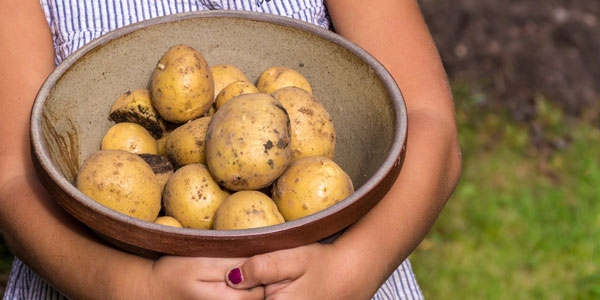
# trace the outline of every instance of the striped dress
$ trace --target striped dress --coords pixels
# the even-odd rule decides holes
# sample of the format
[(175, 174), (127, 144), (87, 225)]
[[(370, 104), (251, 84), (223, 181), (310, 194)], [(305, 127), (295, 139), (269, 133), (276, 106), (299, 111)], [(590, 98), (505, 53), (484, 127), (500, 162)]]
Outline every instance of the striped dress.
[[(299, 0), (291, 1), (267, 0), (120, 0), (40, 0), (53, 36), (57, 64), (89, 41), (117, 28), (147, 19), (177, 13), (204, 10), (244, 10), (268, 13), (286, 16), (306, 21), (325, 28), (329, 28), (329, 21), (323, 0)], [(13, 263), (10, 278), (3, 299), (67, 299), (62, 295), (19, 260), (15, 259)], [(405, 260), (373, 297), (374, 300), (419, 299), (423, 298), (408, 260)]]

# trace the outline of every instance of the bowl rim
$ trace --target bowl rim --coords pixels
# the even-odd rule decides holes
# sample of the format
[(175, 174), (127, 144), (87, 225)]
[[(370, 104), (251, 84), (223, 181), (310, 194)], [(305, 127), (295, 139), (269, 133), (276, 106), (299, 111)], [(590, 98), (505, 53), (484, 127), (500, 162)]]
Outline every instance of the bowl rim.
[[(245, 238), (280, 233), (290, 229), (300, 227), (327, 216), (335, 214), (355, 202), (377, 186), (396, 167), (401, 164), (407, 132), (407, 114), (404, 99), (400, 89), (387, 69), (374, 57), (361, 47), (332, 31), (316, 25), (289, 17), (257, 12), (221, 10), (203, 10), (169, 15), (145, 20), (118, 28), (91, 41), (68, 56), (51, 72), (39, 90), (32, 107), (30, 118), (30, 134), (32, 153), (45, 173), (68, 195), (90, 210), (107, 215), (119, 222), (127, 223), (137, 227), (178, 235), (191, 236), (200, 236), (217, 240), (224, 239)], [(53, 163), (46, 148), (42, 132), (42, 116), (46, 98), (51, 92), (55, 83), (60, 80), (64, 73), (82, 57), (95, 49), (123, 36), (146, 27), (166, 23), (182, 21), (193, 18), (232, 18), (269, 23), (282, 26), (288, 26), (308, 33), (338, 45), (346, 49), (369, 66), (380, 80), (387, 92), (394, 108), (396, 133), (388, 154), (375, 173), (349, 197), (324, 210), (302, 218), (276, 225), (257, 228), (237, 230), (206, 230), (166, 226), (138, 219), (115, 211), (98, 203), (78, 190), (75, 185), (66, 178)]]

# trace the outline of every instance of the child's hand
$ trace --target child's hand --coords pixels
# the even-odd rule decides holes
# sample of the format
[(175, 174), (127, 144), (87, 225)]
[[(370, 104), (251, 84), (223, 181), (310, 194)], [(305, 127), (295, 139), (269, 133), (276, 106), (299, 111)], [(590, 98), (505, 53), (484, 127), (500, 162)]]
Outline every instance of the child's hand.
[(264, 299), (264, 289), (261, 285), (250, 289), (233, 289), (227, 286), (223, 275), (230, 266), (241, 263), (242, 259), (224, 258), (215, 258), (163, 256), (152, 264), (150, 269), (146, 269), (149, 273), (149, 277), (141, 277), (139, 278), (144, 286), (139, 290), (147, 290), (146, 297), (136, 297), (140, 299), (259, 299)]
[[(369, 258), (355, 256), (351, 251), (340, 250), (333, 244), (312, 244), (292, 249), (282, 250), (255, 256), (232, 268), (226, 274), (228, 286), (238, 289), (245, 289), (265, 285), (265, 299), (370, 299), (382, 283), (369, 277), (369, 272), (366, 268), (359, 270), (354, 267), (360, 265), (367, 266)], [(363, 261), (357, 263), (356, 259)]]

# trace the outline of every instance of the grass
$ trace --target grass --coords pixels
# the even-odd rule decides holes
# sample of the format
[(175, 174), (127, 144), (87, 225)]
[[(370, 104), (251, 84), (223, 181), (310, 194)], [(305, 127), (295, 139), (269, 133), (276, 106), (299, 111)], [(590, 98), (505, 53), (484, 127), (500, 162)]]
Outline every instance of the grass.
[[(562, 114), (562, 110), (542, 98), (537, 99), (537, 118), (531, 122), (543, 133), (535, 137), (549, 147), (533, 147), (530, 127), (510, 121), (508, 114), (500, 109), (492, 110), (480, 105), (485, 98), (470, 91), (467, 86), (456, 84), (457, 117), (464, 160), (464, 171), (459, 186), (428, 237), (411, 257), (414, 268), (426, 299), (479, 299), (496, 300), (543, 299), (600, 299), (600, 201), (597, 201), (600, 182), (600, 130), (585, 122), (569, 120)], [(0, 242), (0, 285), (10, 269), (11, 255)]]
[(542, 129), (541, 139), (546, 142), (547, 147), (533, 147), (531, 132), (525, 125), (513, 123), (505, 112), (482, 109), (477, 98), (458, 85), (456, 95), (460, 142), (463, 150), (464, 168), (461, 182), (430, 234), (411, 258), (422, 289), (427, 299), (600, 299), (600, 205), (598, 194), (600, 182), (600, 130), (581, 120), (569, 120), (562, 114), (562, 110), (541, 97), (537, 100), (535, 126)]

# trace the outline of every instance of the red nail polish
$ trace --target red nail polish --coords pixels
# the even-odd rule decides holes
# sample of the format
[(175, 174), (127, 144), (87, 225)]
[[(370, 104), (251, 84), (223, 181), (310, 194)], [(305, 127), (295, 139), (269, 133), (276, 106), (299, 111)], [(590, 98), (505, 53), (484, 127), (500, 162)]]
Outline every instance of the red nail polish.
[(242, 281), (242, 273), (240, 268), (235, 268), (230, 270), (227, 276), (229, 281), (233, 284), (236, 285), (241, 283)]

